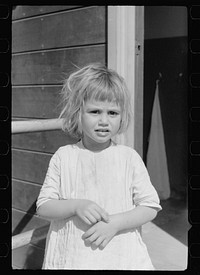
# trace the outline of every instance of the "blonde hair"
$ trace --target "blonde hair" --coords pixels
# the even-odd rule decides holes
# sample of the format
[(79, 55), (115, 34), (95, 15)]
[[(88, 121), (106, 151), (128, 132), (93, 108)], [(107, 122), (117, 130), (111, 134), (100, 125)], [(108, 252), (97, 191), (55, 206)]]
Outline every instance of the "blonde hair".
[(122, 133), (128, 128), (131, 116), (130, 99), (129, 92), (125, 83), (124, 79), (116, 72), (99, 63), (94, 63), (86, 66), (78, 70), (73, 73), (64, 81), (64, 85), (61, 91), (61, 102), (63, 106), (62, 110), (60, 114), (59, 118), (63, 118), (63, 122), (62, 127), (63, 131), (66, 131), (73, 136), (77, 137), (81, 137), (81, 131), (79, 127), (80, 119), (80, 112), (83, 105), (87, 100), (106, 101), (110, 102), (114, 102), (120, 106), (122, 114), (121, 121), (121, 125), (119, 129), (118, 133)]

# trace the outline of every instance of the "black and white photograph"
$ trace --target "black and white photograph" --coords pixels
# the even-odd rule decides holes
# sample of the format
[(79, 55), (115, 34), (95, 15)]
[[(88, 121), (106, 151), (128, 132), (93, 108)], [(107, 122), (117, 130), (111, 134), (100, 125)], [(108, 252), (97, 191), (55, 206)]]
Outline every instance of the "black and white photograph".
[(12, 269), (53, 270), (107, 270), (182, 271), (188, 268), (188, 232), (191, 226), (188, 219), (188, 10), (186, 6), (162, 5), (158, 6), (120, 5), (113, 6), (25, 5), (12, 6), (12, 45), (11, 72), (12, 94), (12, 203)]

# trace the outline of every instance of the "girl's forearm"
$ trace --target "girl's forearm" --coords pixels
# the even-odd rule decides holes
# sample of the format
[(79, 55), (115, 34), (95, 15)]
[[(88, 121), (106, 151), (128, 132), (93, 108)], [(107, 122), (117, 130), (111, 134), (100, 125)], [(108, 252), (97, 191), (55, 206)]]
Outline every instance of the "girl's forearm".
[(77, 206), (78, 200), (73, 199), (65, 200), (57, 200), (53, 199), (51, 200), (50, 200), (41, 205), (37, 210), (37, 214), (41, 216), (51, 220), (54, 219), (66, 219), (71, 217), (75, 215), (75, 210)]
[(84, 199), (75, 199), (59, 200), (51, 199), (40, 206), (37, 211), (37, 214), (51, 220), (60, 219), (67, 219), (73, 216), (77, 216), (85, 223), (90, 225), (95, 223), (100, 220), (104, 220), (104, 221), (108, 222), (108, 213), (102, 208), (94, 202), (90, 200)]
[(111, 218), (114, 222), (118, 232), (125, 230), (129, 230), (140, 226), (154, 219), (155, 218), (157, 214), (157, 210), (154, 209), (150, 207), (141, 206), (137, 206), (137, 207), (129, 211), (112, 215), (110, 216)]

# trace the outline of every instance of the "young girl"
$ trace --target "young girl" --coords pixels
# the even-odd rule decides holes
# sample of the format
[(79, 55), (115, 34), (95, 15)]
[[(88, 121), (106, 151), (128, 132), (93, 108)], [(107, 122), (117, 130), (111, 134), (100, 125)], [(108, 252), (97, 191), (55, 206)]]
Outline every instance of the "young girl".
[(154, 270), (153, 266), (140, 233), (141, 226), (155, 218), (157, 212), (161, 209), (158, 196), (150, 181), (148, 173), (140, 156), (135, 150), (126, 146), (116, 144), (112, 139), (116, 134), (124, 132), (127, 128), (130, 120), (130, 99), (124, 80), (115, 71), (111, 70), (100, 64), (91, 64), (73, 73), (66, 81), (62, 90), (64, 106), (60, 116), (63, 117), (63, 129), (81, 139), (78, 143), (61, 147), (55, 153), (51, 159), (44, 183), (41, 189), (37, 202), (37, 214), (51, 220), (50, 228), (47, 237), (43, 269), (83, 269)]

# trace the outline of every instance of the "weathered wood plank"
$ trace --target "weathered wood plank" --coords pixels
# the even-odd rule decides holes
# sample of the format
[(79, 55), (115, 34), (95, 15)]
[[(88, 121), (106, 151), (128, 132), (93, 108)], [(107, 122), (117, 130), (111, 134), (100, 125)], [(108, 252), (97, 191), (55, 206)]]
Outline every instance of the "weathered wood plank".
[(76, 143), (78, 140), (74, 138), (71, 137), (62, 131), (60, 130), (61, 131), (54, 130), (56, 131), (35, 132), (34, 133), (18, 134), (12, 135), (12, 147), (16, 149), (20, 149), (31, 150), (50, 153), (54, 153), (60, 146), (64, 146), (64, 145)]
[(43, 84), (41, 85), (50, 84), (61, 84), (66, 76), (70, 73), (76, 69), (75, 65), (81, 67), (89, 63), (98, 62), (105, 63), (105, 53), (106, 49), (104, 45), (97, 45), (99, 46), (84, 47), (64, 50), (43, 52), (15, 55), (12, 58), (12, 85), (28, 85)]
[(17, 21), (12, 24), (12, 53), (27, 51), (39, 50), (73, 46), (93, 44), (100, 43), (105, 43), (105, 32), (106, 28), (105, 19), (105, 7), (101, 6), (91, 7), (79, 10), (75, 10), (71, 12), (60, 13), (45, 17), (33, 18), (23, 21)]
[(49, 229), (49, 225), (48, 225), (41, 227), (26, 231), (26, 232), (21, 233), (14, 236), (12, 236), (12, 249), (15, 249), (19, 247), (24, 246), (28, 244), (32, 244), (36, 246), (38, 246), (43, 249), (45, 248), (45, 244), (44, 240), (45, 240)]
[(68, 5), (62, 6), (53, 6), (55, 5), (49, 6), (39, 6), (41, 5), (35, 6), (21, 6), (19, 5), (15, 7), (12, 14), (12, 20), (19, 19), (27, 18), (27, 17), (39, 15), (55, 12), (66, 10), (71, 10), (69, 9), (78, 8), (82, 6), (72, 6)]
[(49, 224), (50, 222), (44, 219), (42, 219), (37, 216), (26, 213), (15, 209), (12, 209), (12, 235), (15, 235), (30, 230), (44, 226)]
[(43, 154), (35, 152), (24, 151), (13, 149), (12, 152), (12, 174), (13, 178), (20, 180), (35, 182), (35, 183), (42, 184), (44, 180), (48, 166), (51, 156), (52, 155), (47, 154)]
[(59, 93), (61, 89), (61, 85), (56, 87), (21, 87), (12, 89), (12, 116), (15, 117), (45, 118), (57, 118), (59, 115)]
[(34, 214), (35, 214), (36, 208), (36, 201), (38, 197), (40, 190), (41, 186), (40, 185), (36, 185), (29, 183), (17, 180), (12, 180), (12, 207), (29, 213)]

